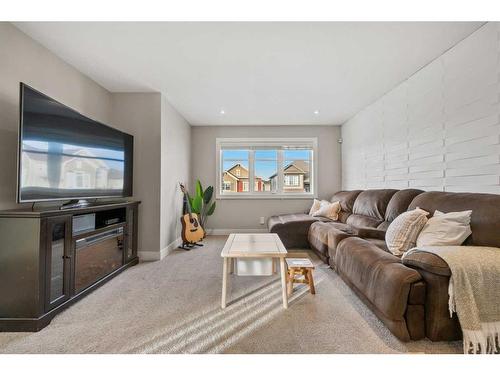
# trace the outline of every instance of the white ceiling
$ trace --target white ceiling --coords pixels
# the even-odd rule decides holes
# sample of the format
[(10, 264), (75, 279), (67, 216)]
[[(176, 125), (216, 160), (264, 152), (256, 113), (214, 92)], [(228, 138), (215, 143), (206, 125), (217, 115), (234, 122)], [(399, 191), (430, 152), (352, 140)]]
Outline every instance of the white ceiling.
[(138, 23), (131, 22), (111, 23), (30, 22), (14, 24), (43, 45), (112, 92), (163, 91), (171, 103), (192, 125), (249, 125), (326, 124), (342, 124), (356, 113), (481, 26), (478, 22), (455, 22), (365, 23), (361, 22), (297, 23)]

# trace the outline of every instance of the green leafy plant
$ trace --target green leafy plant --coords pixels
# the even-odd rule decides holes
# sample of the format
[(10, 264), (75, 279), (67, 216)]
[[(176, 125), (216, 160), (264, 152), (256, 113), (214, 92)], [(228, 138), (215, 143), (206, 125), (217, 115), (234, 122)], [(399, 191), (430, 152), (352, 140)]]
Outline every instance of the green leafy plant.
[(201, 183), (198, 179), (196, 185), (195, 194), (193, 197), (189, 196), (191, 207), (193, 212), (197, 214), (199, 218), (201, 226), (204, 228), (209, 216), (210, 216), (214, 213), (216, 206), (216, 202), (212, 201), (214, 188), (212, 186), (208, 186), (204, 191)]

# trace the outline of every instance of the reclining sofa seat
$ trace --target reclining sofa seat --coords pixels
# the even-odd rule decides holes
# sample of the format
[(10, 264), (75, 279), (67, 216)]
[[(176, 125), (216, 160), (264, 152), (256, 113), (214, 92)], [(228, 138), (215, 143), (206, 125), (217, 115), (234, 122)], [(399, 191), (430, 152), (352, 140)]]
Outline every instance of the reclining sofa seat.
[(396, 192), (391, 198), (385, 211), (384, 221), (381, 222), (376, 228), (362, 227), (352, 228), (352, 230), (348, 233), (340, 231), (330, 231), (328, 235), (328, 249), (330, 266), (335, 270), (335, 256), (336, 248), (342, 239), (349, 237), (354, 236), (363, 238), (384, 250), (388, 251), (385, 241), (385, 233), (391, 222), (399, 215), (407, 210), (410, 204), (415, 197), (424, 191), (417, 189), (404, 189)]
[[(326, 263), (329, 264), (329, 253), (328, 236), (331, 231), (338, 234), (342, 239), (353, 235), (353, 228), (359, 227), (376, 228), (384, 221), (386, 210), (392, 197), (397, 191), (393, 189), (375, 189), (373, 190), (366, 190), (359, 193), (356, 197), (352, 207), (352, 213), (348, 214), (347, 219), (345, 214), (341, 219), (346, 221), (334, 222), (316, 222), (311, 224), (308, 234), (308, 240), (312, 250)], [(331, 201), (337, 200), (335, 194)], [(342, 211), (345, 210), (341, 203)]]
[[(446, 212), (472, 210), (471, 223), (472, 234), (466, 240), (464, 244), (471, 246), (485, 246), (500, 247), (500, 195), (494, 194), (464, 193), (438, 192), (434, 191), (424, 193), (416, 197), (410, 205), (409, 209), (421, 208), (433, 214), (435, 210)], [(448, 307), (448, 289), (451, 272), (446, 262), (436, 255), (428, 253), (414, 253), (403, 260), (404, 265), (415, 269), (420, 273), (426, 284), (425, 317), (425, 324), (426, 336), (433, 341), (448, 341), (461, 339), (462, 334), (456, 314), (450, 319)]]
[[(332, 220), (322, 217), (313, 217), (305, 213), (298, 214), (288, 214), (272, 216), (268, 219), (267, 225), (270, 233), (277, 233), (286, 248), (309, 248), (308, 235), (309, 227), (316, 222), (333, 222)], [(344, 224), (352, 212), (354, 201), (362, 190), (355, 190), (353, 191), (339, 191), (332, 196), (331, 202), (339, 201), (341, 206), (341, 211), (338, 219), (335, 223)]]

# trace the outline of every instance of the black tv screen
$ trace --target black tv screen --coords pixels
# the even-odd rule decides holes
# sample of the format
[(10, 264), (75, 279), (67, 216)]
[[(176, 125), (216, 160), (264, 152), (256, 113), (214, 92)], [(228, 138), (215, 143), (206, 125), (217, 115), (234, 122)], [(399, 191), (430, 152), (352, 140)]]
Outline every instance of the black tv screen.
[(132, 195), (133, 136), (97, 122), (86, 117), (53, 99), (22, 83), (20, 89), (20, 120), (18, 176), (18, 202), (115, 197), (126, 197)]

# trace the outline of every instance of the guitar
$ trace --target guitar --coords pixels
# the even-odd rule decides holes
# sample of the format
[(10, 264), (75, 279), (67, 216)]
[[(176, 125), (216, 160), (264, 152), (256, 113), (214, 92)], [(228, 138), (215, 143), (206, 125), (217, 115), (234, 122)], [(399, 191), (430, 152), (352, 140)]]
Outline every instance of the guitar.
[(190, 199), (189, 194), (182, 183), (180, 183), (180, 188), (183, 193), (185, 198), (186, 206), (188, 213), (184, 214), (181, 218), (182, 228), (182, 233), (181, 233), (184, 244), (195, 244), (200, 241), (205, 237), (205, 233), (199, 222), (198, 216), (196, 213), (192, 213), (192, 209), (190, 203)]

